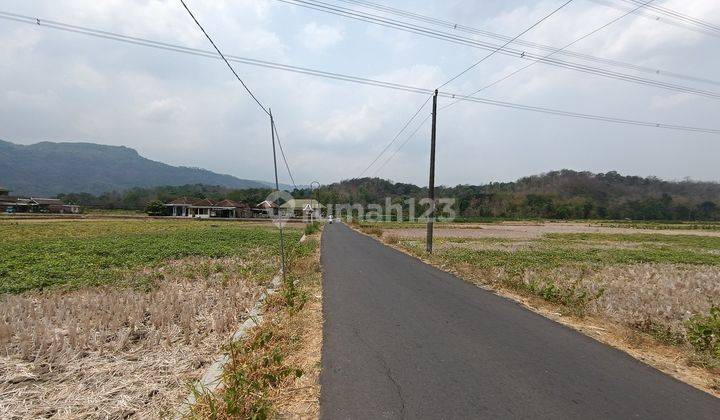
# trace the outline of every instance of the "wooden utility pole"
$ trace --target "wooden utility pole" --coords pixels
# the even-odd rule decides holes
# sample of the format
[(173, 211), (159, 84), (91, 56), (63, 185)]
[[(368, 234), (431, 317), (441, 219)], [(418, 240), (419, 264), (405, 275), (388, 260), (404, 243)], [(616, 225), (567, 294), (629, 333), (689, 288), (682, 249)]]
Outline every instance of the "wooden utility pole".
[[(271, 134), (273, 155), (274, 169), (275, 180), (276, 190), (279, 194), (279, 186), (277, 166), (276, 152), (275, 141), (275, 127), (271, 109), (268, 108), (271, 126)], [(281, 269), (284, 283), (287, 284), (285, 261), (284, 244), (283, 224), (284, 222), (281, 217), (278, 217), (280, 234), (279, 236), (280, 240), (281, 262)], [(292, 286), (292, 283), (289, 284)]]
[(435, 164), (436, 132), (437, 102), (438, 90), (436, 89), (433, 96), (432, 115), (431, 140), (430, 162), (429, 177), (428, 195), (430, 207), (429, 215), (427, 226), (426, 251), (432, 254), (433, 236), (433, 224), (435, 216), (435, 196), (434, 192)]

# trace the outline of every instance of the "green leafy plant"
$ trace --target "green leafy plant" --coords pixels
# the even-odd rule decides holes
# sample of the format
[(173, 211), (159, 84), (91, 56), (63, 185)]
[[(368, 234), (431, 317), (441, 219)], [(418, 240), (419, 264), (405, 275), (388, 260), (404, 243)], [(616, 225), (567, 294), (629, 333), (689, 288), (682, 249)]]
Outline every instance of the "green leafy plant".
[(686, 325), (688, 340), (695, 349), (700, 352), (705, 352), (710, 354), (715, 358), (720, 359), (720, 306), (713, 305), (708, 316), (697, 315), (686, 321)]
[(313, 222), (308, 224), (307, 224), (304, 231), (305, 235), (311, 235), (319, 231), (320, 229), (320, 223), (318, 222)]
[(146, 209), (146, 213), (151, 216), (161, 216), (166, 214), (167, 208), (163, 202), (158, 200), (156, 200), (147, 204)]

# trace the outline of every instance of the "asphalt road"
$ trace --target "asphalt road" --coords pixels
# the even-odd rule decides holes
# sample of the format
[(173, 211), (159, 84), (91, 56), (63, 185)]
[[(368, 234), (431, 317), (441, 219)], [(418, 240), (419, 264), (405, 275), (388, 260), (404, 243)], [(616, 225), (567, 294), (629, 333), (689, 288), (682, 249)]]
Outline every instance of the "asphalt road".
[(346, 226), (338, 223), (325, 226), (322, 242), (322, 256), (325, 318), (321, 381), (321, 418), (326, 419), (430, 418), (575, 418), (720, 419), (720, 400), (680, 382), (614, 349), (525, 309), (517, 304), (492, 294), (355, 232)]

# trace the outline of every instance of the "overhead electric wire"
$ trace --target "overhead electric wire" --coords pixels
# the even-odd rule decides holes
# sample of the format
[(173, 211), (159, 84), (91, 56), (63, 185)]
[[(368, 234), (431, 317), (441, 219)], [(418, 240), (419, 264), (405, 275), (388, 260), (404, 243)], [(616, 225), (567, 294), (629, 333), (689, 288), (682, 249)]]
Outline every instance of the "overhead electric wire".
[[(212, 45), (217, 53), (222, 59), (247, 92), (263, 111), (269, 116), (271, 116), (269, 110), (265, 108), (265, 107), (253, 93), (232, 66), (203, 27), (196, 18), (190, 9), (189, 9), (184, 0), (180, 0), (182, 5), (205, 36)], [(274, 131), (281, 153), (285, 165), (294, 188), (297, 189), (294, 178), (293, 177), (284, 152), (277, 129), (276, 124), (273, 118), (271, 118), (272, 124), (272, 130)]]
[(412, 133), (410, 133), (403, 143), (377, 168), (373, 174), (374, 178), (397, 154), (415, 135), (424, 125), (428, 120), (432, 114), (428, 114), (420, 123), (415, 129)]
[[(659, 13), (692, 23), (706, 28), (710, 30), (720, 31), (720, 26), (688, 15), (660, 5), (655, 4), (646, 7), (649, 9), (655, 11)], [(624, 2), (632, 4), (640, 4), (642, 1), (634, 0), (623, 0)]]
[[(437, 88), (435, 92), (444, 87), (465, 74), (486, 60), (490, 58), (496, 53), (518, 39), (523, 35), (527, 33), (531, 30), (536, 27), (572, 2), (574, 0), (567, 0), (558, 7), (522, 31), (514, 37), (510, 39), (504, 44), (494, 50), (443, 83)], [(398, 137), (407, 126), (423, 108), (430, 98), (428, 98), (410, 119), (403, 128), (387, 146), (381, 152), (376, 158), (373, 163), (379, 158)], [(407, 143), (422, 125), (426, 121), (424, 120), (421, 124), (400, 146), (390, 157), (390, 158), (383, 163), (380, 168), (384, 167)]]
[[(684, 20), (676, 18), (670, 15), (660, 16), (657, 11), (651, 10), (637, 10), (635, 14), (661, 23), (692, 31), (706, 35), (716, 37), (720, 37), (720, 31), (714, 29), (710, 29), (706, 27), (699, 26), (695, 23), (689, 20)], [(629, 4), (620, 4), (607, 0), (588, 0), (595, 3), (620, 10), (627, 11), (633, 7)]]
[[(343, 2), (374, 10), (444, 27), (459, 31), (501, 40), (506, 41), (513, 37), (463, 25), (453, 22), (432, 17), (404, 10), (362, 0), (338, 0)], [(656, 75), (715, 85), (720, 85), (720, 81), (679, 73), (663, 69), (649, 67), (612, 59), (603, 58), (579, 52), (565, 50), (559, 52), (559, 54), (580, 59), (586, 61), (590, 61)], [(514, 41), (514, 44), (527, 46), (540, 50), (551, 51), (558, 51), (557, 47), (541, 44), (526, 40), (519, 39)]]
[[(555, 51), (543, 57), (545, 59), (593, 35), (619, 21), (635, 11), (651, 3), (656, 0), (649, 0), (633, 9), (617, 17), (603, 25), (579, 37)], [(536, 60), (518, 69), (471, 93), (469, 96), (473, 96), (511, 77), (540, 62), (540, 60)], [(455, 101), (441, 108), (445, 109), (454, 105), (459, 101)]]
[(285, 154), (282, 145), (275, 120), (273, 117), (272, 122), (272, 129), (274, 130), (277, 142), (286, 168), (291, 181), (295, 190), (298, 189), (293, 176)]
[[(276, 0), (276, 1), (362, 21), (421, 35), (454, 43), (491, 51), (497, 49), (498, 45), (493, 44), (434, 30), (430, 28), (415, 25), (370, 14), (352, 9), (341, 10), (343, 6), (335, 6), (316, 0), (309, 1), (305, 0)], [(652, 86), (683, 93), (715, 98), (720, 100), (720, 93), (650, 79), (567, 61), (555, 58), (549, 59), (544, 59), (538, 54), (513, 48), (507, 47), (499, 51), (499, 53), (522, 59), (533, 60), (539, 60), (545, 64), (615, 79), (638, 84)]]
[[(662, 6), (658, 5), (651, 5), (646, 8), (650, 10), (663, 15), (701, 27), (708, 30), (720, 32), (720, 26), (707, 22)], [(621, 0), (627, 3), (634, 5), (640, 3), (635, 0)]]
[(426, 100), (422, 103), (415, 113), (411, 115), (411, 116), (398, 132), (392, 139), (380, 152), (375, 158), (360, 174), (357, 178), (361, 178), (380, 158), (392, 145), (412, 122), (424, 107), (425, 107), (432, 97), (433, 96), (428, 96)]
[[(193, 48), (135, 37), (73, 25), (64, 24), (60, 22), (15, 14), (0, 11), (0, 19), (4, 19), (59, 30), (125, 43), (214, 59), (220, 59), (217, 53)], [(394, 83), (347, 75), (274, 62), (231, 55), (225, 55), (227, 61), (303, 74), (356, 83), (416, 93), (424, 94), (430, 90)]]
[[(700, 132), (714, 134), (720, 134), (720, 129), (686, 126), (625, 119), (591, 114), (585, 114), (542, 107), (524, 105), (507, 102), (497, 101), (444, 92), (440, 92), (439, 96), (464, 100), (488, 105), (543, 113), (610, 122), (621, 124), (637, 125), (684, 131)], [(267, 61), (244, 58), (241, 63), (268, 68), (277, 69), (326, 78), (368, 85), (401, 91), (429, 95), (433, 94), (433, 90), (429, 89), (335, 73), (286, 65)], [(41, 27), (46, 27), (78, 33), (138, 45), (209, 58), (219, 59), (217, 54), (200, 50), (193, 49), (144, 39), (106, 32), (102, 35), (54, 26), (46, 25), (50, 21), (41, 20)], [(0, 19), (6, 19), (36, 25), (37, 18), (32, 18), (25, 20), (15, 17), (8, 17), (6, 12), (0, 12)], [(228, 56), (228, 61), (233, 61), (233, 59)], [(94, 30), (83, 28), (90, 31)]]
[(531, 25), (514, 37), (509, 40), (504, 44), (492, 51), (488, 54), (448, 80), (438, 87), (438, 89), (442, 88), (468, 72), (506, 47), (528, 32), (536, 27), (562, 9), (574, 0), (567, 0), (561, 5)]
[(216, 45), (210, 36), (196, 18), (190, 9), (189, 9), (184, 0), (180, 0), (182, 5), (202, 32), (225, 63), (231, 71), (247, 92), (252, 98), (268, 116), (270, 115), (268, 110), (266, 108), (258, 99), (253, 93), (228, 61), (223, 54)]
[[(497, 52), (501, 50), (511, 43), (515, 41), (528, 32), (543, 22), (569, 4), (573, 0), (568, 0), (557, 8), (537, 21), (514, 37), (510, 39), (503, 45), (494, 50), (476, 62), (448, 80), (439, 86), (436, 92), (472, 69), (487, 59), (493, 56)], [(405, 146), (412, 136), (412, 135), (405, 140), (401, 145), (381, 167), (383, 167)], [(388, 148), (386, 147), (381, 154)], [(416, 131), (420, 128), (419, 126)]]

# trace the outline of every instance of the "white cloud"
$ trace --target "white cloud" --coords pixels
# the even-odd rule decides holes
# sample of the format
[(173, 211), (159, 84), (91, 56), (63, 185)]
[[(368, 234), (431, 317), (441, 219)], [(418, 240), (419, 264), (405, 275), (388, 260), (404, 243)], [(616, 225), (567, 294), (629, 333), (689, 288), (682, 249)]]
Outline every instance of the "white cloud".
[(304, 47), (315, 52), (319, 52), (336, 45), (343, 41), (345, 34), (343, 27), (320, 24), (314, 22), (310, 22), (304, 26), (299, 36), (300, 39)]
[[(2, 21), (0, 35), (0, 138), (18, 142), (81, 140), (134, 147), (145, 156), (173, 164), (202, 167), (247, 178), (272, 179), (267, 119), (220, 61), (162, 51), (56, 31), (48, 28)], [(438, 127), (438, 183), (501, 181), (545, 169), (563, 167), (643, 173), (675, 178), (718, 179), (712, 157), (720, 153), (720, 144), (714, 136), (606, 124), (544, 115), (462, 102), (455, 107), (440, 111)], [(226, 53), (432, 89), (488, 53), (480, 50), (265, 0), (188, 0), (195, 14)], [(357, 175), (393, 137), (426, 97), (414, 94), (233, 63), (243, 79), (277, 118), (284, 148), (298, 183), (333, 181)], [(717, 106), (715, 99), (695, 97), (539, 64), (481, 94), (499, 100), (635, 119), (712, 127)], [(206, 49), (211, 48), (177, 0), (5, 0), (3, 10)], [(720, 56), (712, 54), (718, 39), (637, 17), (628, 17), (571, 48), (579, 52), (717, 80)], [(513, 36), (558, 5), (554, 0), (500, 2), (430, 1), (397, 0), (397, 7)], [(623, 13), (617, 10), (587, 2), (575, 2), (524, 36), (525, 40), (560, 46)], [(379, 175), (424, 184), (427, 158), (429, 128), (425, 126)], [(444, 89), (454, 92), (472, 92), (528, 62), (497, 53)], [(715, 0), (670, 0), (662, 5), (711, 21), (720, 21), (720, 3)], [(641, 72), (637, 75), (717, 91), (716, 86)], [(401, 135), (391, 150), (406, 139)], [(441, 97), (441, 107), (450, 101)]]
[(182, 117), (188, 110), (181, 99), (176, 97), (174, 98), (164, 98), (152, 101), (142, 110), (141, 114), (143, 118), (149, 121), (159, 123), (164, 123), (173, 121)]

